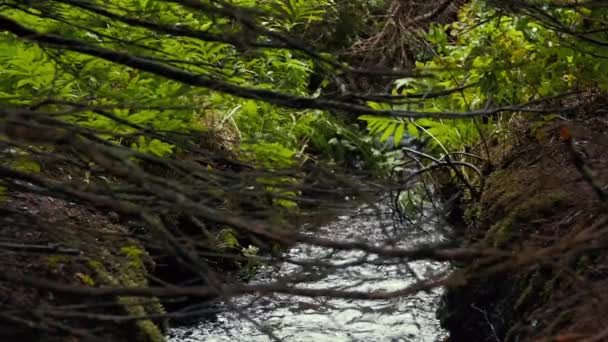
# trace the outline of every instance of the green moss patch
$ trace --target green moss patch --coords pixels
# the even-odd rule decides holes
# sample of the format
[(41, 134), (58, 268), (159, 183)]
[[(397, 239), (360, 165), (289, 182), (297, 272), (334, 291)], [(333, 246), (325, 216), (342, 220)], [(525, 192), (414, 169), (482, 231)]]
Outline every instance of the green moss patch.
[[(89, 262), (89, 265), (103, 285), (113, 286), (134, 287), (148, 287), (147, 272), (144, 261), (150, 258), (144, 250), (134, 245), (120, 247), (120, 255), (113, 255), (107, 252), (104, 256), (106, 260), (113, 260), (113, 267), (110, 269), (98, 261), (93, 260)], [(123, 314), (128, 316), (143, 317), (133, 322), (131, 327), (134, 340), (138, 342), (161, 342), (165, 341), (164, 334), (168, 329), (168, 323), (165, 319), (154, 321), (148, 318), (142, 318), (151, 315), (161, 315), (166, 313), (158, 298), (118, 297), (116, 300), (120, 307)]]

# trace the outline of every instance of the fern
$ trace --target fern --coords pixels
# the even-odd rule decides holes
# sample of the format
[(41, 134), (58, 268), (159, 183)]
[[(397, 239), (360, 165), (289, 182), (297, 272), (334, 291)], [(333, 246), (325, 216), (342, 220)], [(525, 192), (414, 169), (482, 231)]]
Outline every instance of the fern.
[(359, 119), (367, 122), (367, 128), (371, 136), (379, 136), (380, 140), (383, 142), (393, 136), (395, 142), (399, 142), (405, 137), (416, 138), (420, 137), (415, 121), (403, 119), (386, 117), (381, 117), (369, 115), (364, 115), (359, 117)]
[(219, 231), (216, 237), (216, 241), (217, 243), (216, 247), (219, 249), (225, 249), (229, 248), (234, 249), (240, 248), (241, 246), (234, 230), (230, 228), (226, 228)]

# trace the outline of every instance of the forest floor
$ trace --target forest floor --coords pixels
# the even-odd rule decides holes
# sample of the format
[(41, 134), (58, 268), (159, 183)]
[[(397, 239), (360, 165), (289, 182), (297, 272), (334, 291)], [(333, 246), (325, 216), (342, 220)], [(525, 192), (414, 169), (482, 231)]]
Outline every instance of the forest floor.
[(480, 201), (466, 209), (463, 239), (465, 245), (486, 247), (509, 251), (516, 257), (524, 258), (540, 251), (554, 251), (513, 270), (449, 290), (444, 298), (447, 306), (440, 314), (443, 325), (451, 332), (451, 341), (582, 341), (608, 341), (608, 297), (604, 294), (608, 283), (608, 249), (605, 229), (608, 216), (607, 203), (601, 199), (577, 167), (572, 148), (563, 140), (570, 137), (585, 167), (592, 170), (594, 183), (608, 186), (608, 118), (599, 116), (594, 111), (592, 115), (550, 123), (531, 129), (529, 122), (513, 128), (514, 137), (511, 142), (492, 147), (494, 154), (502, 156), (494, 161), (495, 169), (487, 177)]
[[(139, 218), (127, 217), (106, 209), (99, 209), (90, 204), (73, 202), (32, 192), (12, 190), (2, 193), (0, 200), (0, 248), (3, 252), (0, 264), (0, 341), (38, 341), (43, 342), (108, 341), (162, 342), (168, 330), (168, 320), (164, 318), (166, 312), (195, 304), (193, 298), (181, 298), (162, 303), (157, 298), (101, 297), (73, 291), (88, 287), (144, 287), (191, 282), (195, 275), (174, 255), (166, 252), (164, 244), (147, 231)], [(61, 162), (41, 160), (35, 160), (40, 167), (37, 176), (58, 184), (69, 184), (86, 189), (87, 185), (103, 181), (90, 178), (84, 171)], [(215, 270), (229, 281), (241, 281), (252, 271), (229, 257), (204, 257)], [(175, 233), (203, 246), (217, 248), (219, 241), (212, 241), (196, 227), (178, 217), (168, 217)], [(210, 223), (207, 228), (218, 240), (222, 227)], [(123, 319), (127, 317), (145, 317), (149, 315), (160, 317), (153, 319)], [(207, 147), (214, 151), (222, 151), (221, 147), (209, 143)], [(232, 165), (214, 164), (217, 169), (229, 169)], [(238, 236), (239, 242), (245, 245), (249, 242), (245, 236)], [(327, 215), (313, 215), (315, 220), (327, 219)], [(188, 323), (184, 320), (172, 320), (173, 324)], [(180, 155), (176, 158), (193, 158), (187, 155)], [(163, 171), (149, 170), (150, 174)], [(160, 173), (158, 177), (171, 177)]]
[[(139, 242), (131, 238), (130, 228), (119, 222), (117, 214), (107, 213), (81, 205), (41, 195), (10, 192), (0, 205), (0, 242), (11, 245), (0, 259), (0, 268), (13, 279), (4, 283), (0, 282), (0, 305), (3, 309), (0, 325), (0, 339), (4, 341), (74, 341), (87, 340), (91, 334), (108, 338), (113, 341), (125, 341), (160, 342), (167, 322), (144, 320), (127, 322), (122, 324), (108, 320), (87, 319), (77, 314), (80, 309), (93, 314), (122, 315), (163, 314), (163, 309), (157, 299), (111, 298), (90, 297), (40, 286), (32, 283), (40, 279), (61, 284), (67, 288), (81, 286), (127, 286), (144, 287), (148, 285), (148, 273), (153, 266), (151, 259)], [(74, 306), (70, 312), (69, 305)]]

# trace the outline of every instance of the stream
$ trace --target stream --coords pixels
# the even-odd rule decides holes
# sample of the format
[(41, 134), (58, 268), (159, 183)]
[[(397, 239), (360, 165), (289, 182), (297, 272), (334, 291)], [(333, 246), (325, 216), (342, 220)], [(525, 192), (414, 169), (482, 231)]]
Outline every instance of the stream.
[[(428, 292), (420, 292), (410, 297), (399, 297), (382, 301), (300, 297), (276, 294), (259, 298), (252, 295), (240, 296), (232, 300), (232, 305), (239, 308), (239, 314), (224, 304), (219, 305), (220, 312), (214, 318), (200, 322), (197, 326), (176, 328), (171, 331), (170, 342), (229, 341), (274, 341), (264, 330), (271, 331), (280, 341), (309, 341), (322, 342), (359, 341), (363, 342), (384, 341), (412, 341), (435, 342), (444, 340), (447, 335), (440, 327), (436, 314), (442, 289), (436, 289)], [(405, 263), (401, 261), (368, 256), (365, 264), (343, 265), (366, 256), (362, 251), (335, 251), (308, 245), (299, 244), (286, 252), (286, 259), (330, 262), (343, 266), (324, 269), (321, 278), (297, 286), (309, 288), (327, 288), (347, 290), (397, 290), (414, 283), (418, 279), (445, 271), (449, 265), (435, 262), (421, 261)], [(377, 204), (373, 207), (363, 205), (352, 209), (328, 224), (308, 230), (312, 234), (333, 239), (350, 240), (364, 240), (406, 248), (444, 240), (443, 225), (436, 222), (418, 223), (409, 225), (393, 221), (389, 205)], [(262, 267), (253, 278), (252, 283), (262, 283), (302, 271), (302, 267), (288, 261), (280, 264)]]

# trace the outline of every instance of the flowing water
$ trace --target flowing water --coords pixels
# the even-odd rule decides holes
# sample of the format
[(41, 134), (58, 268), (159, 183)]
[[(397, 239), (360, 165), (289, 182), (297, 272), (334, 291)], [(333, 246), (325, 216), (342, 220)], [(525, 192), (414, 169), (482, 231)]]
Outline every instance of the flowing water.
[[(312, 341), (316, 342), (365, 341), (412, 341), (433, 342), (443, 340), (446, 336), (435, 316), (442, 290), (436, 289), (429, 292), (421, 292), (412, 296), (379, 301), (298, 297), (283, 295), (275, 295), (259, 298), (252, 296), (243, 296), (233, 299), (232, 304), (241, 308), (238, 313), (221, 305), (218, 309), (227, 308), (212, 320), (205, 320), (197, 326), (173, 329), (169, 342), (228, 341), (274, 341), (264, 330), (271, 331), (280, 341)], [(324, 277), (298, 286), (302, 287), (353, 290), (397, 290), (412, 284), (418, 279), (446, 270), (447, 264), (424, 261), (407, 263), (370, 256), (364, 264), (345, 266), (349, 262), (366, 257), (362, 251), (346, 251), (334, 252), (308, 245), (299, 245), (287, 251), (287, 257), (293, 260), (323, 261), (343, 265), (325, 270)], [(392, 220), (388, 206), (379, 205), (374, 208), (362, 206), (317, 229), (311, 230), (311, 234), (340, 240), (364, 240), (408, 248), (424, 243), (433, 243), (444, 239), (437, 224), (417, 224), (408, 228)], [(253, 279), (252, 283), (273, 281), (274, 277), (290, 275), (302, 271), (302, 267), (288, 261), (281, 264), (262, 268)]]

